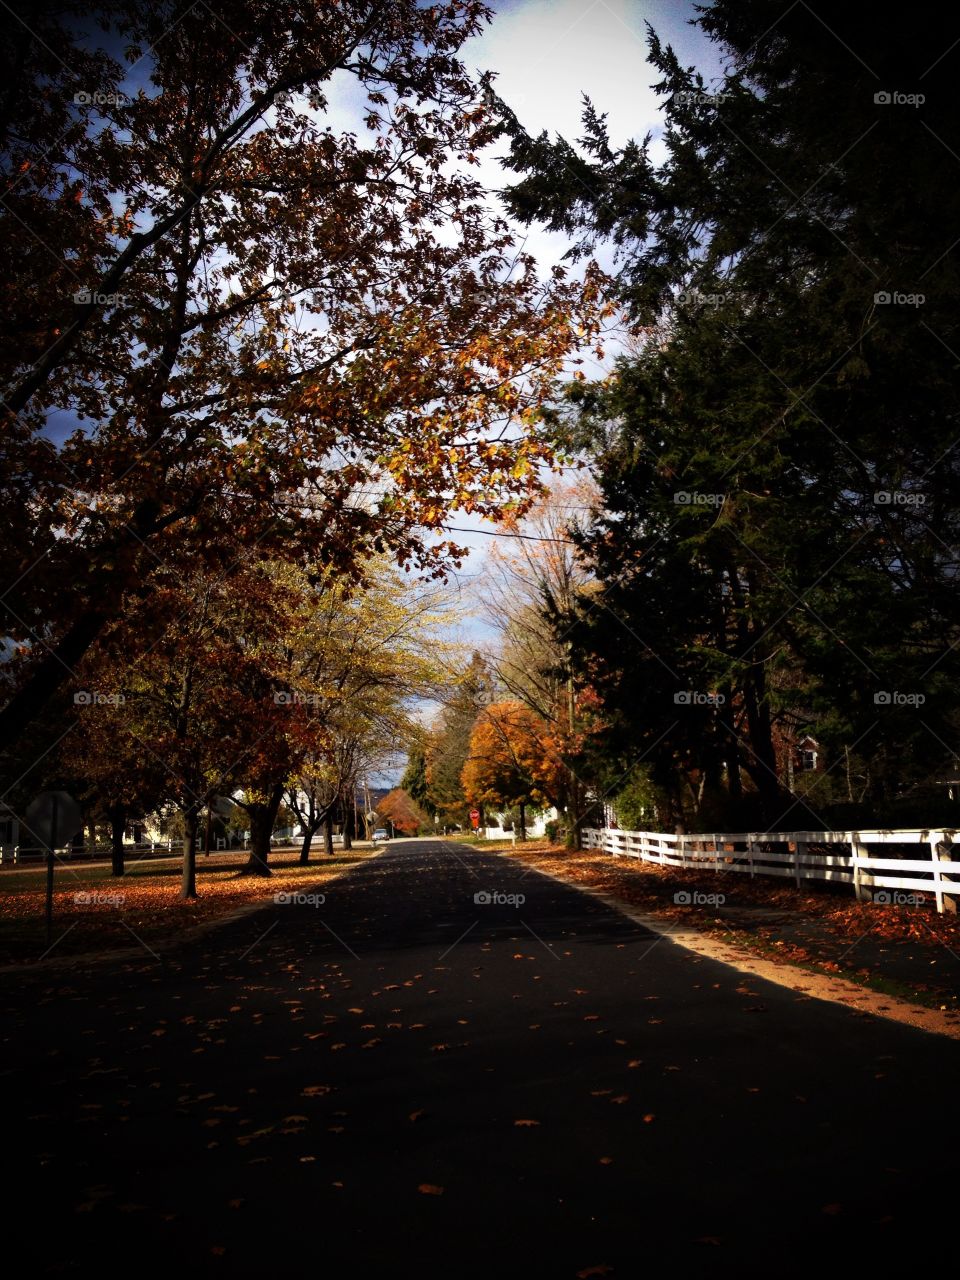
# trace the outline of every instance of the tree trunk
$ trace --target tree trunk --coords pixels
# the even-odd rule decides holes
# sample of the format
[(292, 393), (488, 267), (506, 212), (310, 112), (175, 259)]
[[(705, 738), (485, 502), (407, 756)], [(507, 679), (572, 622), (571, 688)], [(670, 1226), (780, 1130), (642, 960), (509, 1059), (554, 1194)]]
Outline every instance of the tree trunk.
[(352, 806), (344, 802), (343, 807), (342, 846), (344, 850), (348, 850), (352, 849), (352, 825), (353, 813)]
[(249, 803), (244, 806), (250, 817), (251, 844), (249, 860), (243, 869), (244, 874), (263, 876), (270, 876), (272, 873), (268, 864), (271, 845), (271, 837), (283, 794), (283, 789), (281, 785), (271, 790), (267, 803)]
[(196, 863), (197, 853), (198, 819), (199, 811), (197, 807), (192, 806), (182, 811), (184, 828), (184, 842), (182, 872), (181, 897), (185, 899), (193, 899), (197, 898), (196, 881)]
[(111, 806), (107, 810), (107, 815), (110, 823), (111, 841), (112, 877), (120, 877), (124, 875), (125, 867), (124, 859), (125, 853), (123, 839), (126, 823), (126, 807), (120, 804)]
[(581, 828), (583, 823), (582, 800), (578, 779), (571, 773), (566, 807), (567, 821), (565, 835), (565, 844), (567, 849), (571, 851), (579, 851), (582, 847), (582, 837)]
[(324, 838), (324, 848), (325, 852), (329, 857), (334, 855), (332, 812), (328, 809), (322, 823)]
[(525, 816), (525, 805), (522, 801), (519, 805), (519, 837), (520, 841), (526, 841)]

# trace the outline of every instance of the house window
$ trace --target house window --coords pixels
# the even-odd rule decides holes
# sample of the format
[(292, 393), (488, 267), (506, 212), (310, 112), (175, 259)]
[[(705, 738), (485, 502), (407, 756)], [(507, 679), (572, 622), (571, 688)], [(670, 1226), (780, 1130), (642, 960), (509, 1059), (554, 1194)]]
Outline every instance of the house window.
[(810, 749), (803, 749), (799, 752), (800, 768), (803, 771), (811, 771), (817, 769), (817, 764), (818, 754), (816, 750)]

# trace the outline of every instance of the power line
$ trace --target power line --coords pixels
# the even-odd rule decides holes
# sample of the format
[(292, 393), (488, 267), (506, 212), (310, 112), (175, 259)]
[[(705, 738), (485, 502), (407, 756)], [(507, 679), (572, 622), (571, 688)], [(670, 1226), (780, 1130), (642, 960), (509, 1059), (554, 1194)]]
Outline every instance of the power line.
[(457, 532), (502, 538), (509, 538), (541, 542), (555, 543), (572, 546), (578, 545), (570, 539), (548, 537), (518, 533), (506, 533), (478, 528), (474, 529), (454, 526), (440, 526), (447, 532)]

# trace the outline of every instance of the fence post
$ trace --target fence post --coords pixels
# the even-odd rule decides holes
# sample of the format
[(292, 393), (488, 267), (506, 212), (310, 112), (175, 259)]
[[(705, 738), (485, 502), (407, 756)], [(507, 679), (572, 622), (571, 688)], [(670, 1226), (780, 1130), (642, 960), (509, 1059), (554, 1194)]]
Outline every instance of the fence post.
[(853, 870), (853, 879), (855, 895), (858, 901), (872, 900), (872, 893), (862, 882), (862, 876), (861, 859), (867, 856), (866, 846), (861, 842), (859, 832), (850, 832), (850, 839), (851, 855)]
[(957, 914), (957, 899), (946, 890), (944, 886), (954, 884), (951, 879), (943, 875), (940, 865), (941, 862), (953, 860), (949, 856), (953, 844), (950, 834), (945, 830), (940, 832), (941, 840), (931, 832), (929, 840), (933, 865), (934, 889), (938, 913)]
[(801, 889), (801, 868), (800, 870), (801, 855), (806, 853), (807, 843), (798, 839), (795, 843), (794, 858), (794, 874), (796, 889)]

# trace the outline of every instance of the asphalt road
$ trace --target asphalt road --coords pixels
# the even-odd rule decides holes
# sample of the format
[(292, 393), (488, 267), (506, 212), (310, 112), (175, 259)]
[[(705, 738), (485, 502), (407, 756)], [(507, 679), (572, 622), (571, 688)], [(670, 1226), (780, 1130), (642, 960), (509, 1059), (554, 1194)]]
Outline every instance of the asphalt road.
[[(958, 1044), (797, 994), (684, 951), (589, 897), (492, 854), (424, 839), (401, 842), (324, 888), (324, 903), (274, 906), (155, 959), (7, 978), (4, 998), (4, 1242), (24, 1242), (34, 1272), (71, 1275), (168, 1274), (390, 1276), (403, 1269), (419, 1277), (630, 1277), (667, 1270), (676, 1275), (806, 1275), (853, 1248), (857, 1265), (890, 1275), (901, 1253), (916, 1262), (956, 1253)], [(474, 901), (483, 892), (525, 896), (523, 903)]]

